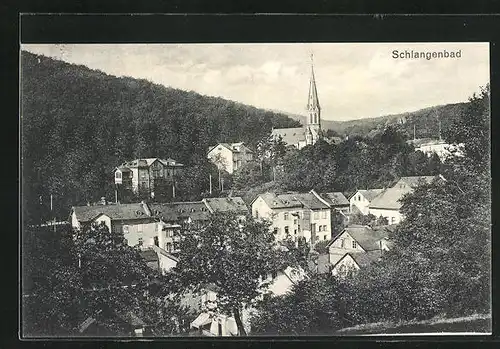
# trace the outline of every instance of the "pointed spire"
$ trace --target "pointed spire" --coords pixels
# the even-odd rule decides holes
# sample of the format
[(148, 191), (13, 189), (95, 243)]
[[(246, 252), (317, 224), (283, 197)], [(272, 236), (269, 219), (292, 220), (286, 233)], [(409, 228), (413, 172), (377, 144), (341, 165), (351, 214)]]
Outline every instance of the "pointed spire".
[(311, 73), (309, 90), (307, 108), (309, 110), (317, 109), (319, 112), (320, 108), (320, 107), (317, 90), (315, 79), (313, 61), (313, 55), (312, 52), (310, 56), (311, 60)]

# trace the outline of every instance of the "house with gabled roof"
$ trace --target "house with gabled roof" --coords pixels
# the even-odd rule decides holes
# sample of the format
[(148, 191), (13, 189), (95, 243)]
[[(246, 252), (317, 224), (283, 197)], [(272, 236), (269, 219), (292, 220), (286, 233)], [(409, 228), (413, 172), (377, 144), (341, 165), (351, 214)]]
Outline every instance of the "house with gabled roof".
[(271, 229), (273, 230), (278, 241), (288, 238), (298, 241), (298, 237), (303, 237), (309, 242), (313, 244), (320, 240), (327, 240), (331, 238), (331, 209), (327, 202), (316, 193), (312, 191), (307, 193), (287, 192), (289, 193), (279, 193), (267, 192), (259, 195), (251, 202), (252, 214), (256, 219), (265, 219), (271, 222)]
[(391, 245), (389, 238), (391, 230), (382, 228), (378, 229), (373, 229), (367, 226), (359, 225), (352, 225), (346, 228), (331, 240), (327, 247), (329, 254), (329, 263), (332, 274), (343, 274), (344, 267), (340, 265), (346, 265), (346, 269), (351, 264), (355, 265), (357, 269), (367, 265), (381, 257), (383, 252), (389, 250)]
[(333, 209), (344, 214), (348, 214), (350, 211), (350, 205), (349, 201), (342, 192), (325, 192), (323, 193), (319, 193), (319, 194), (323, 200), (324, 199), (330, 206)]
[(71, 225), (75, 229), (80, 229), (84, 226), (94, 223), (104, 223), (110, 232), (122, 232), (129, 246), (141, 246), (145, 247), (153, 245), (158, 232), (161, 228), (161, 223), (152, 215), (149, 206), (144, 202), (140, 203), (120, 204), (110, 204), (86, 206), (74, 206), (71, 211), (70, 218)]
[(120, 165), (114, 169), (115, 185), (121, 185), (132, 190), (137, 193), (139, 189), (149, 191), (154, 193), (155, 181), (162, 181), (174, 185), (176, 178), (184, 167), (184, 165), (171, 158), (166, 159), (154, 158), (141, 158), (126, 162)]
[(409, 177), (401, 177), (399, 181), (392, 187), (385, 190), (370, 202), (368, 211), (376, 217), (385, 217), (388, 221), (389, 224), (398, 224), (404, 217), (401, 215), (400, 210), (402, 205), (401, 200), (405, 195), (411, 193), (420, 184), (430, 184), (435, 178), (443, 179), (443, 176), (413, 176)]
[(246, 146), (242, 141), (237, 143), (222, 143), (209, 147), (207, 154), (208, 159), (218, 167), (220, 171), (225, 171), (230, 174), (235, 172), (248, 162), (253, 160), (253, 151)]
[(350, 212), (353, 213), (358, 211), (364, 215), (369, 215), (369, 206), (372, 201), (380, 194), (385, 190), (380, 188), (378, 189), (357, 190), (355, 194), (351, 196), (349, 200), (350, 206)]

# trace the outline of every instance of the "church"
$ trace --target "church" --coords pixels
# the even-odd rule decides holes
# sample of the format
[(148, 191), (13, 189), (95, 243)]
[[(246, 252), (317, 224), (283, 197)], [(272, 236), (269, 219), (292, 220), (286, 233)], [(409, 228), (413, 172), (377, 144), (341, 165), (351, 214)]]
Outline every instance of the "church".
[(299, 149), (303, 148), (307, 145), (315, 144), (321, 137), (321, 110), (319, 102), (314, 72), (314, 67), (312, 61), (312, 54), (311, 57), (311, 74), (310, 78), (308, 100), (306, 108), (307, 108), (307, 120), (305, 126), (297, 128), (287, 128), (273, 129), (271, 136), (275, 139), (281, 138), (288, 146), (294, 146)]

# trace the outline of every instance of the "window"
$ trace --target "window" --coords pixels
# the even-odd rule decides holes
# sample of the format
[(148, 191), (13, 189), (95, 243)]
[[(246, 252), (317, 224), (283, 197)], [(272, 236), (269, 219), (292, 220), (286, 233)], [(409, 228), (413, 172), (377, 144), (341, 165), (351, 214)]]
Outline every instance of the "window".
[(273, 271), (271, 276), (273, 280), (274, 279), (277, 277), (277, 272), (275, 271)]
[(319, 228), (320, 233), (323, 229), (323, 227), (321, 224), (319, 227)]
[(298, 228), (298, 232), (301, 232), (301, 227), (299, 223)]
[(166, 243), (165, 248), (165, 249), (167, 252), (171, 252), (172, 250), (172, 243), (168, 242), (170, 243)]
[(257, 218), (259, 218), (259, 213), (256, 209), (254, 216)]
[(326, 219), (327, 217), (327, 211), (325, 210), (323, 211), (322, 212), (322, 219)]
[(297, 233), (297, 229), (294, 229), (294, 235), (298, 234)]
[(117, 179), (121, 179), (122, 177), (122, 173), (120, 172), (115, 172), (115, 178)]
[(285, 226), (284, 230), (285, 228), (285, 234), (289, 234), (289, 227), (287, 226)]
[(315, 211), (317, 212), (314, 212), (314, 219), (319, 219), (319, 212)]
[(123, 225), (123, 232), (125, 233), (129, 233), (129, 226), (127, 225)]
[(155, 236), (154, 239), (154, 244), (155, 246), (159, 246), (158, 236)]
[(284, 214), (284, 220), (289, 220), (289, 214), (290, 213), (286, 212)]
[(354, 239), (352, 242), (352, 248), (355, 249), (357, 248), (357, 243)]
[(327, 235), (324, 235), (324, 239), (322, 240), (327, 240)]
[(144, 238), (140, 237), (138, 239), (138, 245), (141, 246), (143, 245), (143, 239)]
[(298, 221), (297, 219), (294, 219), (294, 225), (297, 225)]
[(323, 227), (323, 231), (327, 231), (327, 225), (324, 225)]
[(279, 228), (275, 227), (274, 230), (274, 234), (278, 234), (279, 232)]
[(343, 237), (340, 241), (341, 245), (341, 248), (345, 248), (345, 240)]
[(394, 224), (396, 219), (394, 218), (396, 217), (391, 217), (391, 224)]

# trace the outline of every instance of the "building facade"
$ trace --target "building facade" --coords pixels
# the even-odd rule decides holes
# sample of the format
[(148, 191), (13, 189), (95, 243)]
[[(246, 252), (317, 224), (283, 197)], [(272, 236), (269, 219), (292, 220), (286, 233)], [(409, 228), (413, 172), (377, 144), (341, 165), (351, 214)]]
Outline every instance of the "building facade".
[(147, 158), (143, 159), (137, 159), (124, 163), (117, 167), (114, 171), (115, 185), (121, 185), (137, 193), (140, 189), (154, 193), (155, 184), (163, 183), (173, 187), (173, 196), (175, 196), (175, 183), (176, 179), (184, 167), (184, 165), (172, 159)]
[(258, 219), (268, 219), (271, 223), (271, 228), (274, 232), (277, 240), (282, 240), (290, 238), (297, 242), (299, 237), (304, 237), (306, 241), (312, 244), (316, 243), (317, 241), (330, 239), (332, 235), (331, 224), (331, 210), (328, 204), (312, 193), (296, 193), (278, 194), (269, 192), (259, 195), (252, 203), (252, 215)]
[(350, 212), (355, 213), (357, 209), (360, 212), (364, 215), (369, 215), (369, 205), (374, 199), (376, 197), (384, 191), (384, 189), (369, 189), (367, 190), (359, 190), (351, 197), (349, 201), (350, 207)]
[(253, 160), (253, 151), (247, 147), (242, 141), (238, 143), (220, 143), (209, 148), (207, 156), (210, 161), (216, 165), (221, 171), (225, 171), (230, 174), (232, 174), (241, 168), (246, 163)]

